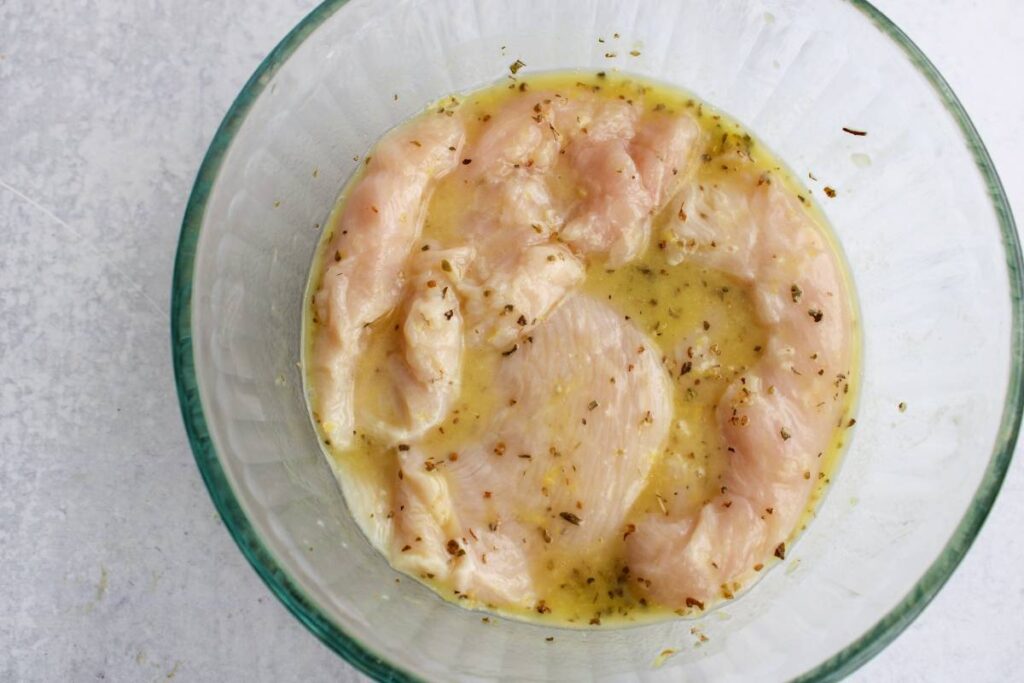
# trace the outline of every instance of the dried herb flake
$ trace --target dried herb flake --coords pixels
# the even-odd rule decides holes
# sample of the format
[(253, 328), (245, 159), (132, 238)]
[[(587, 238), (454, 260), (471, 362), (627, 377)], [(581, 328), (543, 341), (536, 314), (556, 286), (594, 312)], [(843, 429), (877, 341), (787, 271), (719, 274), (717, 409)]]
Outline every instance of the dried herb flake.
[(575, 514), (571, 512), (562, 512), (558, 515), (565, 521), (576, 526), (579, 526), (582, 520)]

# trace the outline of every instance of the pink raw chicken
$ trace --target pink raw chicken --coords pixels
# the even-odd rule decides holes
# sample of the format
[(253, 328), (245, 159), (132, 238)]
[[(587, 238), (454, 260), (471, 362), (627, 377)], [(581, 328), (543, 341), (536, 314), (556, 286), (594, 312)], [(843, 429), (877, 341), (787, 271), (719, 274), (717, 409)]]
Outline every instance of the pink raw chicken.
[[(503, 349), (525, 336), (556, 307), (561, 298), (584, 279), (580, 257), (606, 257), (610, 266), (622, 265), (638, 256), (648, 244), (652, 216), (660, 210), (669, 193), (691, 172), (700, 140), (700, 129), (692, 117), (653, 112), (641, 116), (639, 106), (587, 96), (573, 100), (552, 92), (539, 92), (518, 100), (495, 113), (477, 142), (468, 146), (464, 155), (470, 162), (456, 173), (476, 194), (464, 231), (478, 256), (461, 288), (466, 304), (468, 328), (482, 341)], [(569, 177), (579, 185), (576, 195), (568, 198), (555, 187)], [(553, 238), (565, 245), (550, 243)]]
[(384, 375), (375, 377), (373, 381), (388, 385), (383, 402), (360, 401), (355, 409), (358, 423), (386, 444), (391, 445), (416, 439), (443, 420), (460, 391), (463, 347), (463, 320), (453, 283), (459, 281), (473, 254), (472, 248), (463, 247), (449, 250), (422, 252), (411, 259), (405, 300), (400, 310), (400, 350), (386, 358)]
[(670, 606), (685, 607), (690, 603), (731, 595), (738, 582), (774, 554), (785, 556), (784, 543), (802, 514), (820, 468), (820, 459), (843, 412), (843, 393), (851, 359), (848, 296), (840, 264), (821, 232), (796, 199), (769, 180), (741, 168), (713, 184), (690, 184), (673, 199), (670, 206), (680, 205), (667, 230), (674, 261), (687, 259), (729, 272), (752, 285), (758, 316), (769, 333), (763, 359), (728, 388), (716, 411), (729, 455), (722, 491), (697, 511), (649, 516), (628, 539), (629, 562), (635, 574), (657, 600)]
[(455, 117), (433, 116), (416, 120), (389, 133), (378, 144), (366, 170), (345, 201), (343, 212), (334, 229), (335, 233), (326, 250), (327, 265), (314, 301), (318, 326), (311, 362), (314, 410), (327, 437), (341, 449), (351, 443), (354, 421), (353, 399), (354, 365), (361, 350), (365, 327), (397, 306), (403, 287), (402, 273), (408, 254), (419, 237), (425, 217), (425, 203), (434, 182), (455, 167), (464, 136), (463, 124)]
[[(494, 385), (502, 399), (484, 440), (462, 447), (455, 462), (415, 446), (401, 455), (403, 474), (397, 485), (397, 499), (405, 511), (397, 517), (392, 553), (396, 566), (418, 574), (429, 573), (440, 579), (453, 578), (456, 589), (480, 601), (526, 605), (537, 598), (532, 572), (551, 546), (568, 553), (599, 553), (602, 546), (623, 532), (625, 516), (643, 487), (660, 443), (664, 440), (672, 414), (671, 386), (653, 342), (606, 305), (580, 294), (571, 296), (533, 336), (533, 340), (502, 360)], [(576, 515), (577, 525), (566, 520), (561, 513)], [(540, 530), (545, 529), (555, 545), (549, 546)]]

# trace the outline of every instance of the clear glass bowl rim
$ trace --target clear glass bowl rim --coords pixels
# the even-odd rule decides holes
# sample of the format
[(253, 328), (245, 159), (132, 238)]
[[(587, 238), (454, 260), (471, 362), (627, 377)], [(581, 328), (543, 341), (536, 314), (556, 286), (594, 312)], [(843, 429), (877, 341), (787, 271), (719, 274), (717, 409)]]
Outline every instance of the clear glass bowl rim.
[[(418, 678), (375, 655), (355, 638), (334, 624), (305, 594), (273, 557), (244, 513), (230, 485), (210, 436), (197, 386), (192, 345), (191, 312), (194, 259), (207, 202), (225, 156), (251, 108), (278, 69), (313, 31), (349, 1), (345, 0), (324, 0), (296, 25), (264, 59), (236, 97), (217, 130), (201, 164), (186, 207), (174, 265), (171, 307), (171, 338), (176, 387), (187, 435), (202, 478), (227, 528), (252, 567), (287, 609), (327, 646), (361, 671), (380, 681), (414, 681)], [(978, 133), (959, 100), (935, 66), (898, 26), (866, 0), (846, 0), (873, 22), (880, 31), (896, 42), (912, 63), (930, 83), (961, 130), (986, 183), (1000, 227), (1010, 281), (1012, 315), (1010, 376), (1003, 412), (993, 451), (981, 482), (965, 514), (941, 552), (907, 595), (870, 629), (840, 651), (796, 679), (800, 681), (836, 681), (853, 672), (895, 639), (927, 606), (956, 569), (979, 532), (993, 504), (1012, 459), (1024, 406), (1024, 261), (1011, 209), (992, 161)]]

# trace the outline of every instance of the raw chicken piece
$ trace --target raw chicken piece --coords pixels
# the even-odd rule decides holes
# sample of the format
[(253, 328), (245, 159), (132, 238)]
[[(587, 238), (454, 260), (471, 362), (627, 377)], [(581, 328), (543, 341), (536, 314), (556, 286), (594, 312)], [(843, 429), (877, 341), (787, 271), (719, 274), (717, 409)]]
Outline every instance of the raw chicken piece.
[(528, 558), (529, 549), (495, 524), (493, 529), (486, 520), (475, 525), (465, 523), (467, 512), (456, 507), (447, 478), (439, 470), (440, 463), (425, 455), (419, 447), (414, 446), (405, 451), (399, 451), (400, 478), (396, 487), (394, 529), (390, 556), (395, 567), (422, 578), (448, 580), (461, 592), (469, 594), (476, 600), (496, 604), (518, 604), (526, 606), (535, 600)]
[[(587, 96), (571, 100), (547, 91), (508, 104), (494, 115), (478, 142), (465, 151), (472, 163), (458, 172), (476, 187), (475, 208), (463, 229), (477, 249), (477, 259), (459, 293), (466, 297), (467, 325), (481, 341), (504, 349), (530, 333), (584, 277), (583, 266), (572, 254), (591, 255), (607, 254), (612, 267), (635, 258), (648, 244), (651, 216), (660, 209), (665, 195), (691, 168), (699, 136), (696, 122), (691, 117), (652, 113), (640, 118), (638, 107), (619, 100), (610, 101)], [(579, 180), (583, 196), (568, 201), (551, 187), (560, 181), (551, 175), (567, 174)], [(546, 243), (555, 235), (572, 249)], [(560, 147), (567, 161), (558, 163)]]
[(646, 248), (649, 239), (650, 219), (655, 210), (651, 195), (645, 187), (634, 162), (627, 149), (627, 140), (613, 140), (599, 141), (577, 140), (570, 148), (570, 161), (580, 179), (580, 185), (584, 193), (583, 199), (572, 213), (560, 233), (561, 238), (576, 251), (586, 254), (608, 254), (609, 267), (615, 268), (632, 260)]
[(660, 211), (666, 201), (676, 193), (685, 180), (689, 179), (697, 165), (697, 157), (702, 147), (703, 134), (697, 121), (691, 117), (658, 112), (650, 112), (641, 118), (630, 144), (630, 152), (641, 178), (654, 206)]
[(311, 359), (313, 409), (327, 438), (342, 449), (351, 443), (353, 420), (354, 363), (361, 349), (364, 327), (396, 306), (403, 287), (402, 271), (408, 254), (420, 234), (425, 214), (425, 202), (434, 181), (455, 168), (464, 136), (463, 125), (456, 117), (429, 115), (393, 130), (379, 142), (364, 174), (348, 196), (326, 253), (333, 262), (325, 269), (314, 302), (318, 324)]
[(575, 140), (586, 139), (595, 144), (611, 140), (630, 140), (635, 134), (635, 129), (640, 110), (638, 106), (622, 100), (610, 100), (585, 94), (570, 99), (556, 96), (551, 102), (551, 123), (562, 139), (564, 145)]
[(399, 479), (395, 487), (394, 507), (398, 512), (393, 515), (394, 534), (392, 539), (390, 557), (393, 565), (397, 568), (415, 575), (433, 578), (446, 576), (450, 570), (450, 555), (447, 551), (447, 540), (457, 536), (459, 528), (454, 516), (449, 489), (445, 479), (427, 469), (427, 459), (418, 446), (405, 445), (398, 451)]
[(532, 339), (501, 360), (494, 386), (503, 398), (483, 441), (461, 447), (454, 462), (438, 453), (433, 459), (414, 449), (415, 463), (403, 453), (403, 467), (413, 467), (398, 481), (398, 499), (405, 509), (396, 514), (396, 537), (391, 547), (399, 549), (400, 561), (443, 580), (450, 577), (458, 590), (478, 600), (528, 605), (538, 597), (531, 578), (552, 548), (570, 556), (601, 552), (602, 547), (623, 533), (625, 517), (644, 485), (655, 454), (667, 433), (672, 414), (671, 384), (653, 342), (606, 305), (580, 294), (571, 295), (545, 323), (534, 330)]
[(552, 196), (548, 174), (558, 155), (559, 145), (556, 130), (550, 126), (553, 93), (540, 93), (501, 108), (492, 118), (480, 139), (465, 152), (473, 162), (458, 173), (475, 186), (473, 207), (462, 229), (469, 243), (474, 245), (476, 255), (465, 280), (457, 285), (465, 303), (467, 326), (475, 341), (504, 349), (523, 339), (559, 305), (563, 297), (584, 279), (584, 267), (566, 247), (550, 241), (564, 220), (564, 210)]
[(537, 93), (531, 96), (515, 100), (503, 106), (489, 119), (479, 139), (466, 150), (465, 156), (473, 164), (464, 170), (468, 178), (493, 183), (503, 181), (520, 170), (548, 171), (557, 160), (560, 144), (557, 131), (551, 126), (551, 103), (558, 98), (552, 93)]
[(849, 299), (841, 268), (818, 226), (793, 197), (764, 178), (739, 168), (713, 182), (687, 186), (674, 200), (686, 208), (674, 216), (669, 227), (674, 257), (722, 269), (751, 283), (757, 314), (767, 331), (768, 341), (762, 360), (728, 388), (716, 411), (729, 457), (721, 491), (698, 510), (643, 519), (627, 542), (630, 566), (656, 600), (679, 609), (719, 596), (730, 597), (743, 579), (774, 553), (784, 557), (784, 545), (802, 513), (819, 470), (819, 460), (843, 411), (841, 388), (849, 368), (851, 340), (844, 334), (850, 324)]
[(582, 282), (585, 276), (584, 267), (565, 246), (555, 244), (538, 244), (510, 251), (490, 269), (489, 274), (480, 280), (480, 284), (462, 284), (459, 292), (467, 297), (466, 307), (470, 330), (476, 340), (504, 350), (529, 336), (536, 326), (546, 318), (575, 286)]
[(700, 131), (696, 121), (687, 115), (675, 116), (654, 112), (637, 121), (636, 108), (623, 102), (602, 103), (601, 118), (589, 119), (592, 102), (566, 104), (561, 113), (562, 117), (575, 110), (575, 118), (581, 122), (576, 129), (562, 134), (571, 141), (566, 148), (570, 165), (578, 178), (583, 196), (570, 214), (560, 236), (575, 250), (587, 254), (607, 254), (609, 267), (617, 267), (632, 260), (646, 248), (649, 240), (651, 219), (661, 208), (669, 190), (691, 171), (700, 139)]
[[(412, 259), (410, 279), (402, 309), (399, 349), (385, 360), (386, 378), (373, 377), (371, 381), (388, 384), (386, 388), (376, 387), (379, 394), (386, 393), (388, 400), (381, 402), (361, 401), (357, 408), (357, 422), (389, 445), (416, 439), (443, 420), (453, 400), (459, 395), (463, 346), (463, 328), (460, 307), (453, 284), (461, 279), (474, 252), (471, 248), (464, 247), (438, 252), (422, 252)], [(395, 330), (384, 330), (385, 334), (399, 333), (397, 324)]]
[(754, 278), (755, 261), (752, 257), (759, 231), (750, 228), (756, 224), (751, 204), (752, 196), (747, 192), (737, 192), (732, 184), (690, 182), (668, 202), (673, 216), (665, 233), (667, 258), (670, 264), (676, 265), (685, 259), (705, 264), (710, 268), (727, 272), (748, 281)]
[(564, 221), (565, 208), (553, 197), (546, 174), (531, 169), (517, 171), (505, 181), (498, 184), (483, 186), (477, 192), (473, 210), (463, 229), (467, 237), (480, 251), (481, 260), (477, 265), (483, 269), (493, 268), (493, 262), (505, 258), (509, 252), (528, 246), (550, 241)]

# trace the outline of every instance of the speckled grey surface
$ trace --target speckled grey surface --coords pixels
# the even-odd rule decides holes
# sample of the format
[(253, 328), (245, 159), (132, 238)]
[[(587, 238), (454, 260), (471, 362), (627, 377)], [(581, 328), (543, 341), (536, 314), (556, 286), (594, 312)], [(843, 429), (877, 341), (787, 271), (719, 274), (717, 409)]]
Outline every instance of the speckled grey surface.
[[(232, 98), (271, 46), (315, 4), (311, 0), (149, 1), (111, 0), (71, 3), (0, 0), (0, 681), (93, 680), (357, 680), (356, 674), (301, 627), (270, 594), (238, 552), (208, 499), (188, 448), (174, 391), (168, 337), (169, 290), (174, 249), (189, 188), (207, 144)], [(1024, 461), (1016, 463), (980, 540), (943, 592), (901, 638), (854, 677), (861, 680), (1013, 680), (1024, 645), (1024, 546), (1018, 523), (1024, 516)], [(1024, 213), (1024, 91), (1011, 86), (1012, 65), (1024, 63), (1024, 18), (1015, 0), (889, 0), (877, 3), (929, 53), (963, 100), (992, 152), (1019, 218)]]

